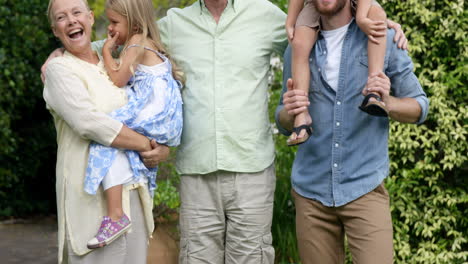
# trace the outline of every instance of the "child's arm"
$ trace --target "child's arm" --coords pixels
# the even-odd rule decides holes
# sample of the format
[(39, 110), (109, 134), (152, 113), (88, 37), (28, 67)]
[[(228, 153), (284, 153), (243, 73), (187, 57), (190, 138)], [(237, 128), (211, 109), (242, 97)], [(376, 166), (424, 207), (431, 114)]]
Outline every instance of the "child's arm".
[[(115, 85), (119, 87), (122, 87), (126, 85), (132, 76), (132, 73), (130, 69), (130, 65), (137, 65), (140, 58), (135, 58), (138, 54), (136, 49), (131, 48), (125, 50), (123, 55), (120, 59), (120, 65), (114, 60), (112, 56), (112, 52), (116, 47), (115, 42), (118, 36), (118, 32), (112, 37), (109, 35), (103, 47), (102, 53), (104, 61), (104, 64), (110, 78)], [(134, 44), (139, 44), (138, 38), (135, 34), (129, 41), (128, 46)]]
[(289, 0), (288, 11), (286, 22), (286, 29), (288, 37), (290, 41), (293, 39), (295, 26), (298, 16), (304, 5), (304, 0)]
[(369, 40), (377, 44), (380, 42), (375, 38), (385, 36), (385, 32), (387, 28), (386, 21), (375, 21), (368, 18), (370, 9), (372, 4), (372, 0), (358, 0), (357, 3), (356, 17), (356, 21), (358, 25), (364, 33), (368, 36)]

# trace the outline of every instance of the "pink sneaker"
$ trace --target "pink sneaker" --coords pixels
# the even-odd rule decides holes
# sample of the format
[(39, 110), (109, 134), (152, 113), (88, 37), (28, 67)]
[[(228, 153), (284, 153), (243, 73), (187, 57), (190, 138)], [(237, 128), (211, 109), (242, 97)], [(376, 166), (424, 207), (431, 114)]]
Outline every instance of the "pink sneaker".
[(118, 221), (112, 221), (108, 216), (104, 216), (99, 229), (95, 237), (88, 241), (87, 246), (90, 249), (94, 249), (103, 247), (109, 244), (120, 236), (131, 227), (131, 223), (128, 217), (124, 214)]

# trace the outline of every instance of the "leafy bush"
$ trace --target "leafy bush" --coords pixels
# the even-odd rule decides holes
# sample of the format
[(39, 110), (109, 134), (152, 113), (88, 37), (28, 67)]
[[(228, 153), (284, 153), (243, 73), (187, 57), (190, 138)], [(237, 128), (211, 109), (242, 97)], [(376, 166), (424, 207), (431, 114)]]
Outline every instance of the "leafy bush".
[(19, 215), (41, 212), (49, 213), (55, 211), (55, 133), (50, 116), (42, 99), (42, 84), (40, 78), (40, 68), (47, 55), (57, 44), (47, 22), (46, 15), (47, 1), (37, 0), (22, 0), (12, 1), (0, 0), (0, 31), (2, 35), (0, 42), (0, 170), (0, 216)]
[(467, 62), (468, 48), (467, 34), (468, 28), (468, 16), (463, 0), (439, 1), (409, 1), (382, 1), (388, 15), (401, 23), (410, 40), (411, 48), (410, 53), (415, 63), (416, 73), (421, 83), (431, 99), (430, 116), (423, 126), (417, 126), (392, 123), (390, 144), (391, 164), (391, 176), (386, 183), (392, 198), (392, 211), (395, 233), (394, 238), (396, 263), (465, 263), (468, 259), (468, 196), (467, 192), (468, 180), (468, 155), (467, 127), (468, 111), (466, 104), (468, 100), (466, 90), (468, 66)]

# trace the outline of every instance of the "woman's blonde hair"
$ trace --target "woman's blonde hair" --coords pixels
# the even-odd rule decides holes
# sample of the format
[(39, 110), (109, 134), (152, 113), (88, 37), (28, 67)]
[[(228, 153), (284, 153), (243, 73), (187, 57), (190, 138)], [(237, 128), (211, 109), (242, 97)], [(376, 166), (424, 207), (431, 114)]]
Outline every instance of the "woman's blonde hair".
[[(47, 17), (49, 22), (52, 28), (53, 26), (54, 28), (55, 22), (52, 11), (52, 7), (56, 0), (50, 0), (48, 5), (47, 12)], [(85, 6), (87, 9), (87, 11), (90, 11), (89, 5), (87, 1), (88, 0), (81, 0), (85, 5)]]
[[(167, 57), (171, 62), (173, 67), (172, 70), (174, 79), (178, 80), (183, 83), (184, 81), (183, 74), (169, 55), (161, 41), (159, 30), (157, 26), (154, 8), (151, 0), (107, 0), (106, 3), (105, 8), (113, 11), (125, 17), (126, 17), (128, 25), (128, 34), (126, 42), (124, 46), (126, 47), (131, 36), (135, 34), (141, 34), (142, 37), (137, 57), (134, 60), (143, 55), (144, 51), (144, 43), (150, 42), (156, 49)], [(126, 49), (124, 48), (122, 56)], [(131, 70), (133, 72), (132, 67)]]

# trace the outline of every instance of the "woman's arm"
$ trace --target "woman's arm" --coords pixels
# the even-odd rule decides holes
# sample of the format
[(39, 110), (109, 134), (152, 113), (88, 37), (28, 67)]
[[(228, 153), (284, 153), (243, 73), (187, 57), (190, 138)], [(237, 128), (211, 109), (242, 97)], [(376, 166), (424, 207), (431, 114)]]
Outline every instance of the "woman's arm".
[(136, 132), (124, 125), (118, 134), (113, 141), (110, 146), (115, 148), (119, 148), (133, 150), (140, 152), (143, 152), (152, 150), (152, 147), (150, 139), (143, 135)]
[(87, 89), (81, 79), (64, 63), (50, 62), (46, 70), (46, 74), (45, 85), (43, 95), (49, 109), (56, 113), (59, 116), (81, 137), (86, 139), (95, 141), (103, 145), (140, 151), (147, 151), (152, 149), (149, 140), (144, 136), (137, 133), (126, 127), (120, 122), (111, 118), (111, 117), (97, 109), (90, 97)]

